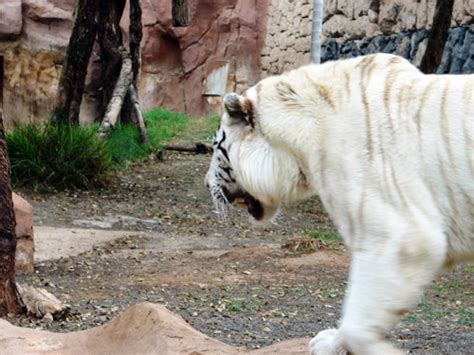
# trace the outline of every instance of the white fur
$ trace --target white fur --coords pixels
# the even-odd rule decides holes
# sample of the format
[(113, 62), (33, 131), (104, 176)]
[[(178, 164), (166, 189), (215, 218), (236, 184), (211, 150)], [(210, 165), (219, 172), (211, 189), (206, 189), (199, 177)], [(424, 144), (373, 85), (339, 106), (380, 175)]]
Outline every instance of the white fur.
[[(360, 66), (365, 57), (301, 68), (283, 75), (265, 79), (244, 94), (254, 107), (255, 128), (251, 129), (248, 124), (223, 122), (222, 130), (226, 130), (232, 142), (230, 159), (239, 185), (264, 204), (267, 220), (282, 205), (318, 194), (353, 255), (347, 296), (339, 329), (320, 332), (309, 345), (311, 354), (343, 354), (349, 351), (358, 354), (386, 354), (399, 352), (383, 339), (402, 314), (413, 306), (436, 275), (444, 266), (474, 260), (474, 75), (442, 76), (425, 76), (406, 61), (390, 55), (377, 54), (365, 69), (371, 73), (366, 77)], [(294, 89), (286, 94), (277, 88), (283, 81)], [(402, 72), (387, 90), (390, 72)], [(318, 84), (327, 89), (331, 100), (326, 99)], [(209, 175), (218, 167), (213, 159)], [(302, 172), (307, 179), (302, 185)], [(369, 108), (369, 119), (364, 97)], [(368, 131), (372, 132), (369, 144)]]

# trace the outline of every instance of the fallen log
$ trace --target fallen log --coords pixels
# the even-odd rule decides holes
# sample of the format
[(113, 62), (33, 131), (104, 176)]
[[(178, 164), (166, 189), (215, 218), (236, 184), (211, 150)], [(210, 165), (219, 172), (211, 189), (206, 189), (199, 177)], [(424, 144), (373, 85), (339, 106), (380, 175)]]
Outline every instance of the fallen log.
[(22, 286), (16, 283), (21, 298), (27, 310), (27, 312), (39, 318), (49, 317), (60, 318), (70, 310), (70, 306), (59, 301), (55, 296), (44, 289), (40, 288), (35, 288), (31, 286), (25, 285)]
[(183, 152), (188, 152), (198, 154), (205, 154), (212, 153), (213, 149), (212, 145), (208, 144), (201, 143), (197, 143), (193, 145), (168, 145), (164, 146), (164, 150)]

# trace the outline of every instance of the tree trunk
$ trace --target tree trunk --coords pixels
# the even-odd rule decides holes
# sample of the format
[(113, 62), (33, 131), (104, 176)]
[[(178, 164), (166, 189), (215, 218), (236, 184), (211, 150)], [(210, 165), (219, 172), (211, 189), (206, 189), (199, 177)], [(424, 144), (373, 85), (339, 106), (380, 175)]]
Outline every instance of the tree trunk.
[(104, 109), (108, 106), (113, 94), (115, 86), (121, 70), (122, 57), (119, 49), (123, 44), (122, 32), (120, 26), (120, 22), (125, 6), (125, 0), (112, 0), (110, 1), (104, 1), (99, 11), (99, 19), (98, 40), (101, 51), (102, 77), (102, 101)]
[(321, 60), (321, 36), (323, 15), (324, 0), (314, 0), (313, 11), (312, 26), (311, 45), (310, 62), (312, 63), (319, 64)]
[(173, 0), (172, 3), (172, 20), (173, 26), (178, 27), (184, 27), (188, 26), (189, 22), (188, 0)]
[(75, 20), (66, 55), (64, 66), (60, 77), (56, 107), (53, 114), (53, 118), (57, 121), (78, 124), (79, 118), (80, 107), (84, 90), (88, 64), (97, 32), (97, 16), (100, 5), (100, 0), (78, 0), (75, 11), (76, 15)]
[(132, 64), (128, 52), (122, 46), (120, 50), (122, 59), (121, 69), (119, 77), (116, 81), (112, 96), (108, 104), (106, 112), (99, 130), (99, 135), (104, 136), (110, 132), (115, 126), (125, 98), (132, 80)]
[(138, 83), (140, 67), (140, 46), (142, 38), (142, 24), (141, 20), (142, 12), (140, 4), (140, 0), (130, 0), (130, 26), (129, 30), (130, 36), (130, 48), (132, 64), (132, 72), (133, 76), (128, 95), (132, 104), (132, 114), (140, 131), (141, 139), (143, 144), (147, 144), (149, 141), (144, 119), (140, 108), (138, 94)]
[(130, 0), (130, 25), (129, 29), (130, 39), (130, 52), (132, 63), (132, 68), (133, 76), (132, 83), (137, 90), (138, 87), (138, 83), (140, 64), (140, 48), (142, 37), (142, 24), (141, 20), (142, 12), (140, 4), (140, 0)]
[(454, 0), (437, 0), (434, 14), (432, 27), (429, 33), (427, 47), (420, 66), (420, 70), (426, 74), (430, 74), (435, 73), (441, 62), (446, 41), (448, 37), (451, 22)]
[(9, 167), (2, 115), (0, 110), (0, 316), (5, 316), (9, 313), (19, 313), (22, 309), (22, 303), (15, 282), (15, 257), (16, 249), (15, 220), (9, 174)]

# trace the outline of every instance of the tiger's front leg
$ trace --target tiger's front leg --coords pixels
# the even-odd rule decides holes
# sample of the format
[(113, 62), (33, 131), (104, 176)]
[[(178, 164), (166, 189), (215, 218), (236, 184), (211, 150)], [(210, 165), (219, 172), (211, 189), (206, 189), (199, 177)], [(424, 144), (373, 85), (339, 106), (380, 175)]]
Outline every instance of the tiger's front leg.
[(373, 245), (358, 245), (353, 252), (349, 284), (349, 291), (344, 303), (343, 316), (338, 329), (329, 329), (321, 332), (309, 343), (310, 355), (329, 355), (360, 354), (366, 355), (393, 354), (403, 353), (391, 345), (385, 338), (391, 329), (409, 309), (413, 307), (421, 296), (425, 287), (429, 285), (436, 274), (442, 267), (445, 257), (446, 243), (442, 233), (431, 233), (426, 230), (413, 230), (409, 233), (402, 235), (396, 235), (365, 239)]

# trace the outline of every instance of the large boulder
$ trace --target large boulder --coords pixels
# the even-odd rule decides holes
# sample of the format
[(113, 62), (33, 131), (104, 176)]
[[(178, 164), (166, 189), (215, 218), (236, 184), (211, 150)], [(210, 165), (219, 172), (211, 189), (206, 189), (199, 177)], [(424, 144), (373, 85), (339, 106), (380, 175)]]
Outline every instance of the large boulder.
[(14, 213), (16, 221), (16, 227), (15, 231), (17, 240), (15, 264), (17, 271), (28, 272), (33, 272), (34, 268), (34, 244), (33, 221), (33, 208), (29, 203), (20, 196), (13, 192), (13, 197)]
[(244, 348), (231, 346), (202, 334), (193, 328), (180, 317), (167, 310), (164, 306), (150, 303), (144, 303), (133, 306), (108, 323), (98, 327), (83, 331), (62, 334), (23, 328), (13, 326), (5, 320), (0, 320), (0, 347), (2, 355), (31, 354), (59, 354), (63, 355), (82, 354), (94, 355), (111, 354), (158, 354), (163, 355), (196, 354), (234, 354), (306, 354), (308, 339), (297, 339), (276, 344), (256, 351), (248, 352)]

